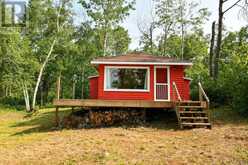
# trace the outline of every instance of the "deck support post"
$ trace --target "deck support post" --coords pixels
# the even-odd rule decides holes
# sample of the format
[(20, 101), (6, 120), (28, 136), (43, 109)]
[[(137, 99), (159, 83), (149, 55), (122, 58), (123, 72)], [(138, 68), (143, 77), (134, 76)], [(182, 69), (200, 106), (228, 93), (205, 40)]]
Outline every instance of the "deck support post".
[(144, 123), (145, 123), (147, 119), (146, 118), (146, 108), (144, 108), (143, 111), (143, 119)]
[(56, 107), (55, 116), (55, 123), (56, 127), (59, 127), (59, 119), (60, 121), (58, 113), (59, 111), (59, 107)]

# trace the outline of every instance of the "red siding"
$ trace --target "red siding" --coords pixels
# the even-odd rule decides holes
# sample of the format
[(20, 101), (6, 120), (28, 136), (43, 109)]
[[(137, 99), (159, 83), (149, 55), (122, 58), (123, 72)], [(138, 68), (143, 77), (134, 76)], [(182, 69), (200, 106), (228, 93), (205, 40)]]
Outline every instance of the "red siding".
[[(99, 65), (99, 77), (98, 90), (99, 88), (98, 97), (100, 99), (112, 99), (129, 100), (153, 100), (154, 98), (154, 68), (153, 66), (149, 66), (150, 68), (150, 92), (132, 92), (114, 91), (104, 91), (104, 65)], [(107, 66), (106, 64), (105, 66)]]
[[(133, 92), (113, 91), (104, 91), (104, 66), (109, 66), (107, 65), (100, 64), (98, 67), (99, 77), (97, 78), (91, 78), (90, 81), (90, 94), (91, 98), (104, 99), (110, 99), (131, 100), (154, 100), (154, 66), (148, 66), (150, 69), (150, 92)], [(184, 100), (188, 100), (189, 98), (189, 90), (190, 92), (189, 85), (189, 81), (184, 79), (184, 67), (182, 66), (170, 66), (170, 95), (172, 99), (172, 82), (174, 81), (176, 84), (178, 88), (179, 92), (181, 96)], [(161, 74), (164, 74), (161, 76), (165, 75), (163, 70), (161, 70)], [(98, 85), (98, 89), (96, 88)], [(156, 71), (160, 72), (159, 70)], [(110, 65), (113, 66), (115, 65)], [(134, 66), (136, 65), (131, 65)]]
[(184, 79), (184, 100), (190, 100), (190, 80), (186, 79)]
[(89, 77), (90, 83), (90, 98), (93, 99), (97, 99), (98, 97), (98, 77), (91, 77), (90, 79)]
[(181, 97), (182, 97), (183, 100), (189, 100), (190, 94), (190, 89), (189, 82), (185, 81), (184, 76), (184, 67), (182, 66), (171, 66), (170, 69), (170, 82), (171, 86), (170, 91), (172, 97), (173, 88), (172, 87), (173, 80), (176, 83), (177, 87)]

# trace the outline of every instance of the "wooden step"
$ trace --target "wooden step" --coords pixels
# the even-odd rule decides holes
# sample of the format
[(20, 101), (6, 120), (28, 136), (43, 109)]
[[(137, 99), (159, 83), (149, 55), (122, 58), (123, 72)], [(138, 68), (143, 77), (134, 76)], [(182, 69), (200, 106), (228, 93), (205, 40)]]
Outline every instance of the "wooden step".
[(201, 109), (206, 107), (203, 106), (178, 106), (178, 108), (182, 108), (195, 109)]
[(206, 114), (206, 112), (204, 111), (179, 111), (180, 114)]
[(197, 101), (187, 100), (189, 101), (185, 100), (187, 101), (181, 101), (178, 103), (201, 103), (201, 101)]
[(186, 126), (211, 126), (211, 123), (190, 123), (182, 122), (181, 125)]
[(180, 119), (201, 119), (205, 120), (206, 119), (207, 121), (208, 117), (180, 117)]

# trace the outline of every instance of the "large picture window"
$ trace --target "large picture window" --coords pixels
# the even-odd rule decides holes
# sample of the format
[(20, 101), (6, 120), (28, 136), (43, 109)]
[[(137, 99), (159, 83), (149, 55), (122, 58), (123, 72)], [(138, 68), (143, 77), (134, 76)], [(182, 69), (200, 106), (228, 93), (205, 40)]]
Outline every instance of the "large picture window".
[(134, 91), (149, 91), (149, 68), (147, 67), (135, 67), (137, 68), (131, 67), (105, 67), (105, 90)]

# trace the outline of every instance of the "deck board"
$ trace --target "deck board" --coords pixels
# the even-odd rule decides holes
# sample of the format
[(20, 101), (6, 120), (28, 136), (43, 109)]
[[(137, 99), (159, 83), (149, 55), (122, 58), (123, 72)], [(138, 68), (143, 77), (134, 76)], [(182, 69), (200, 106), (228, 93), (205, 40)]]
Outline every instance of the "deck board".
[(53, 105), (57, 107), (117, 107), (144, 108), (171, 108), (173, 107), (173, 103), (169, 101), (162, 101), (158, 102), (145, 100), (112, 100), (86, 99), (56, 99), (53, 101)]

